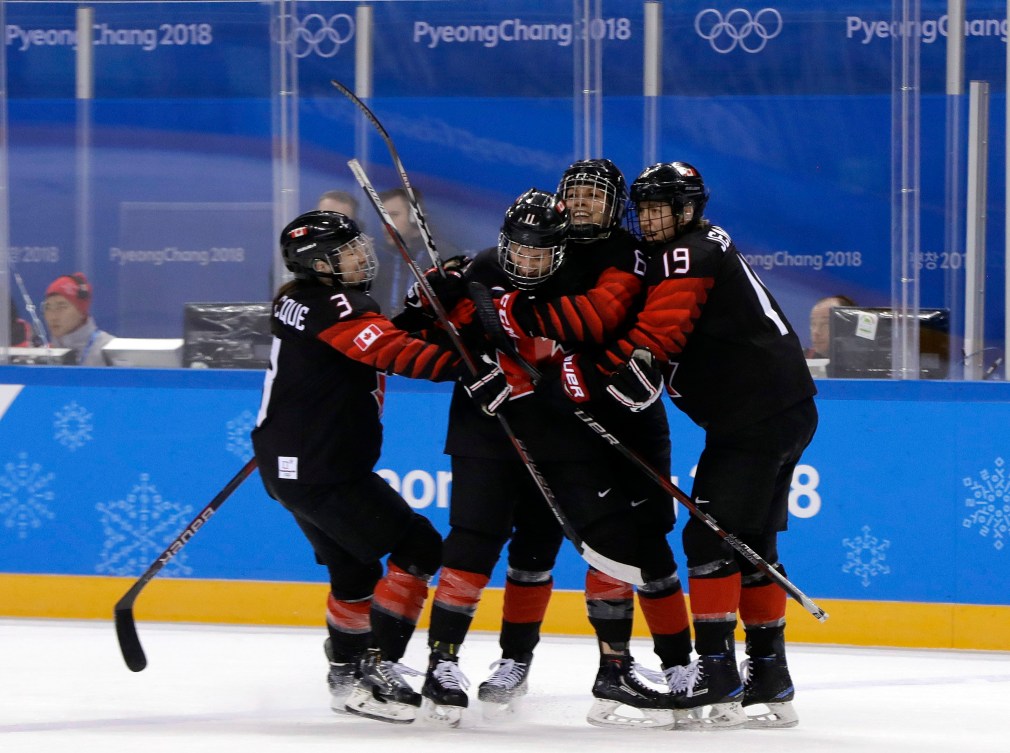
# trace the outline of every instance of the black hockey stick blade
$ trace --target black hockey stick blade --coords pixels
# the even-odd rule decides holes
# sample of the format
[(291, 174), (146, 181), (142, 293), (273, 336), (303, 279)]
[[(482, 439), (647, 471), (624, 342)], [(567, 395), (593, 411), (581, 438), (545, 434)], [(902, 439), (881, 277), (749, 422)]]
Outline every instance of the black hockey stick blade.
[(424, 242), (431, 262), (444, 278), (445, 273), (442, 261), (435, 245), (433, 237), (402, 162), (392, 139), (378, 118), (364, 102), (348, 87), (335, 79), (330, 82), (337, 90), (357, 106), (378, 132), (386, 146), (407, 196), (419, 231)]
[(140, 672), (147, 667), (147, 659), (139, 638), (133, 611), (134, 604), (143, 589), (155, 576), (183, 547), (220, 507), (224, 502), (253, 471), (257, 465), (255, 458), (251, 458), (228, 483), (168, 546), (131, 587), (117, 602), (114, 608), (114, 621), (120, 649), (127, 667), (134, 672)]
[[(630, 461), (671, 496), (687, 508), (690, 513), (701, 520), (717, 535), (780, 586), (790, 596), (822, 623), (828, 618), (828, 614), (790, 581), (745, 543), (724, 530), (712, 516), (700, 510), (689, 496), (634, 451), (613, 435), (590, 414), (573, 403), (571, 407), (574, 415), (611, 446)], [(521, 366), (535, 384), (541, 377), (539, 371), (518, 353), (514, 342), (504, 329), (489, 290), (481, 283), (471, 282), (468, 287), (478, 320), (493, 344)]]

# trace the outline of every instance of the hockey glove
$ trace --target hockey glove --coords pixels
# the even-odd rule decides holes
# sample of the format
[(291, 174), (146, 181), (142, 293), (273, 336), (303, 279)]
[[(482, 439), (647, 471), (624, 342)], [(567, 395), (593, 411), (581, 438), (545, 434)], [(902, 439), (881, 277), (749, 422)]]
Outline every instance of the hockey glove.
[(532, 317), (528, 300), (525, 296), (517, 292), (510, 292), (494, 300), (500, 322), (503, 329), (512, 339), (518, 340), (531, 330), (522, 323)]
[[(444, 278), (434, 266), (424, 272), (425, 279), (446, 311), (450, 311), (466, 293), (466, 288), (463, 278), (463, 273), (471, 261), (469, 257), (461, 255), (450, 258), (443, 263)], [(404, 308), (422, 311), (434, 318), (434, 314), (427, 296), (419, 283), (415, 281), (409, 288), (404, 300)]]
[(630, 360), (614, 373), (607, 381), (606, 392), (619, 403), (633, 412), (643, 411), (658, 399), (662, 393), (664, 384), (662, 372), (654, 363), (652, 353), (646, 349), (639, 348), (633, 351)]
[(592, 360), (576, 355), (567, 355), (561, 363), (560, 382), (563, 391), (568, 400), (577, 403), (584, 403), (600, 395), (603, 388), (603, 376), (596, 364)]
[(511, 388), (503, 371), (487, 354), (481, 354), (477, 364), (477, 374), (461, 378), (461, 382), (468, 395), (477, 402), (485, 413), (490, 416), (494, 416), (503, 403), (507, 400), (511, 392)]

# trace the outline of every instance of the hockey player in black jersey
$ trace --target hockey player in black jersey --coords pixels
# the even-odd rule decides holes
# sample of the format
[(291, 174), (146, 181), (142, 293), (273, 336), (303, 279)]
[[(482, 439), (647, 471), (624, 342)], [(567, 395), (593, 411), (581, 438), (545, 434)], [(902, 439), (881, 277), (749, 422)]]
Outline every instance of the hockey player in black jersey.
[[(478, 698), (492, 706), (505, 706), (525, 691), (527, 674), (551, 588), (551, 573), (562, 534), (498, 428), (457, 393), (452, 402), (446, 451), (452, 456), (453, 486), (450, 513), (451, 531), (444, 545), (445, 560), (433, 602), (429, 641), (433, 651), (423, 693), (429, 718), (457, 725), (468, 702), (467, 682), (458, 665), (459, 651), (483, 591), (505, 542), (511, 537), (503, 657), (495, 663), (496, 673), (478, 689)], [(507, 412), (516, 435), (524, 440), (572, 525), (593, 548), (620, 561), (635, 562), (647, 573), (675, 571), (664, 531), (655, 528), (643, 539), (633, 509), (640, 498), (630, 496), (623, 479), (615, 471), (610, 450), (570, 416), (553, 414), (550, 401), (536, 392), (525, 371), (501, 352), (498, 357), (513, 386)], [(613, 309), (630, 306), (641, 282), (616, 283), (621, 276), (635, 277), (636, 257), (643, 274), (645, 261), (630, 252), (626, 267), (610, 258), (598, 267), (587, 259), (571, 266), (564, 258), (573, 249), (568, 240), (568, 211), (555, 195), (533, 189), (519, 198), (506, 214), (498, 247), (479, 253), (464, 275), (505, 297), (521, 292), (529, 301), (556, 300), (559, 307), (573, 306), (587, 311), (598, 306), (600, 313), (585, 320), (602, 333), (625, 317)], [(602, 706), (591, 719), (594, 723), (662, 727), (673, 725), (670, 695), (647, 687), (634, 676), (630, 655), (614, 652), (603, 664), (593, 692)], [(515, 331), (515, 346), (524, 359), (540, 368), (559, 365), (564, 354), (557, 340)], [(598, 580), (599, 618), (611, 591), (611, 580), (593, 570)], [(634, 720), (618, 719), (611, 711), (622, 703), (640, 709)], [(451, 312), (463, 324), (472, 313), (472, 303), (464, 298)], [(601, 269), (607, 270), (608, 289), (592, 289), (601, 277)], [(594, 627), (606, 629), (606, 618), (594, 621)], [(682, 662), (687, 662), (691, 648), (687, 641)], [(583, 294), (561, 300), (567, 292)], [(614, 639), (603, 633), (600, 642)]]
[[(627, 199), (626, 181), (617, 166), (607, 158), (574, 161), (563, 173), (556, 191), (569, 207), (572, 218), (566, 262), (561, 271), (564, 286), (558, 298), (513, 294), (499, 299), (500, 315), (510, 331), (552, 339), (581, 354), (583, 367), (600, 353), (603, 345), (620, 333), (644, 299), (645, 256), (639, 251), (639, 241), (621, 226)], [(651, 568), (656, 577), (638, 589), (639, 601), (667, 679), (678, 676), (690, 661), (691, 647), (688, 615), (675, 562), (665, 540), (675, 521), (673, 500), (616, 452), (605, 456), (634, 504), (628, 512), (642, 531), (641, 542), (656, 542), (655, 560), (665, 565)], [(586, 579), (587, 613), (600, 642), (601, 665), (596, 692), (598, 698), (588, 716), (591, 724), (637, 724), (637, 717), (623, 718), (616, 708), (619, 695), (606, 690), (629, 671), (634, 605), (633, 587), (590, 567)], [(509, 561), (501, 636), (504, 663), (480, 688), (479, 695), (504, 697), (517, 672), (506, 661), (511, 657), (533, 654), (550, 592), (549, 573), (526, 573)], [(632, 413), (609, 396), (591, 405), (592, 413), (627, 446), (648, 459), (653, 468), (670, 468), (669, 425), (661, 400)], [(511, 546), (520, 546), (524, 530), (517, 530)], [(520, 665), (525, 675), (529, 662)]]
[[(285, 228), (280, 239), (282, 258), (295, 279), (281, 287), (273, 302), (271, 358), (252, 442), (266, 492), (290, 511), (314, 550), (317, 561), (329, 570), (330, 592), (326, 605), (328, 674), (333, 709), (393, 722), (413, 722), (421, 698), (406, 681), (400, 661), (426, 599), (428, 582), (441, 564), (441, 536), (372, 470), (381, 450), (384, 383), (388, 373), (439, 381), (461, 377), (460, 357), (452, 350), (411, 337), (393, 325), (366, 292), (378, 269), (371, 242), (350, 219), (336, 212), (312, 211), (297, 218)], [(490, 369), (480, 375), (483, 391), (474, 397), (485, 402), (508, 390), (502, 372)], [(389, 554), (384, 574), (381, 559)]]
[[(778, 569), (777, 534), (786, 528), (789, 490), (794, 469), (816, 429), (815, 387), (806, 366), (800, 342), (774, 298), (740, 254), (726, 231), (702, 218), (710, 194), (697, 170), (685, 162), (655, 164), (641, 173), (631, 186), (632, 214), (649, 255), (646, 302), (630, 329), (606, 350), (611, 368), (619, 368), (639, 349), (649, 350), (667, 372), (667, 390), (675, 405), (706, 431), (706, 445), (699, 460), (692, 492), (696, 504)], [(693, 710), (686, 727), (793, 726), (798, 720), (792, 707), (793, 689), (784, 651), (786, 593), (696, 518), (690, 518), (683, 533), (698, 658), (675, 691), (679, 708)], [(747, 658), (742, 682), (735, 658), (734, 630), (738, 612), (745, 628)], [(568, 393), (576, 401), (599, 387), (577, 383)], [(742, 707), (768, 705), (768, 712), (748, 716)]]

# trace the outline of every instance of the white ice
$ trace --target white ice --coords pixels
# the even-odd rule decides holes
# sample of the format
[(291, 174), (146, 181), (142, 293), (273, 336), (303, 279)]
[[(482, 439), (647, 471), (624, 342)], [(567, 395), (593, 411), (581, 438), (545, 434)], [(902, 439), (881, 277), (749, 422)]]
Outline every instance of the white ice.
[[(495, 636), (474, 633), (466, 643), (460, 664), (473, 683), (472, 703), (458, 729), (437, 728), (420, 721), (410, 725), (396, 725), (333, 713), (329, 708), (322, 630), (139, 623), (139, 630), (150, 664), (144, 672), (131, 673), (121, 660), (112, 623), (0, 619), (0, 751), (16, 753), (162, 753), (273, 753), (325, 751), (444, 753), (448, 750), (513, 753), (682, 750), (692, 753), (813, 753), (841, 751), (848, 753), (982, 753), (1010, 751), (1005, 729), (1010, 703), (1010, 653), (791, 646), (790, 657), (800, 726), (785, 730), (688, 731), (618, 730), (594, 728), (584, 721), (597, 662), (594, 641), (585, 637), (544, 637), (531, 672), (531, 690), (521, 714), (507, 722), (487, 723), (481, 716), (474, 690), (498, 655)], [(421, 669), (425, 661), (424, 632), (419, 630), (404, 661)], [(648, 642), (636, 641), (632, 651), (645, 666), (657, 666)]]

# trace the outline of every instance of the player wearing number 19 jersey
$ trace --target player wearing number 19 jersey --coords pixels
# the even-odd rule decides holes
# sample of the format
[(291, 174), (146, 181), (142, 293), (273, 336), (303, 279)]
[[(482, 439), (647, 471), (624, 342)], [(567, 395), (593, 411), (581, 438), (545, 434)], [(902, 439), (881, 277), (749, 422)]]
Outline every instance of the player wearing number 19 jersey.
[[(636, 349), (647, 348), (665, 367), (668, 391), (674, 403), (707, 432), (705, 447), (699, 461), (691, 495), (698, 506), (778, 569), (777, 534), (786, 528), (789, 489), (794, 469), (816, 430), (815, 386), (806, 367), (800, 342), (775, 299), (742, 257), (727, 232), (701, 218), (709, 195), (698, 171), (685, 162), (655, 164), (641, 173), (631, 186), (632, 218), (649, 256), (646, 301), (629, 331), (607, 351), (613, 367), (628, 360)], [(790, 702), (794, 693), (784, 654), (785, 592), (694, 516), (683, 530), (697, 660), (682, 687), (673, 689), (683, 709), (714, 705), (707, 717), (696, 711), (692, 723), (707, 726), (793, 726), (797, 720)], [(745, 626), (747, 656), (744, 688), (734, 657), (734, 631), (738, 612)], [(768, 713), (747, 717), (739, 705), (769, 704)]]

